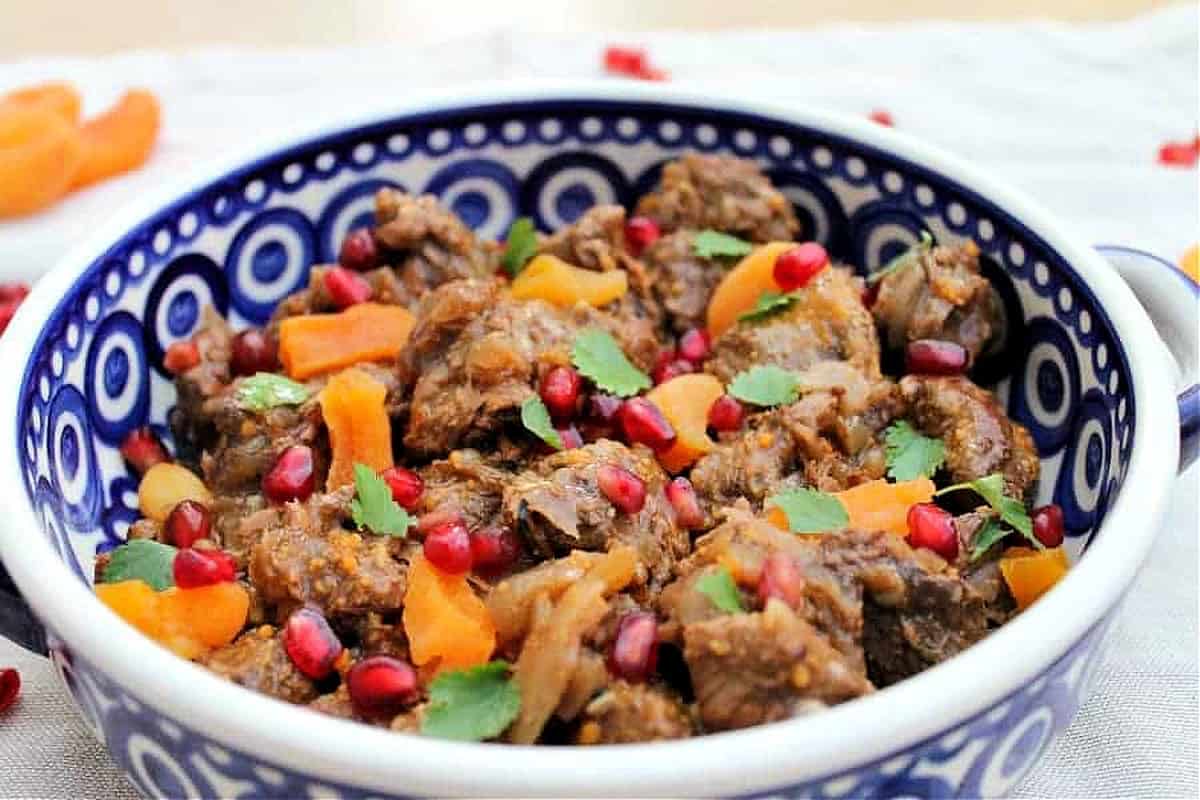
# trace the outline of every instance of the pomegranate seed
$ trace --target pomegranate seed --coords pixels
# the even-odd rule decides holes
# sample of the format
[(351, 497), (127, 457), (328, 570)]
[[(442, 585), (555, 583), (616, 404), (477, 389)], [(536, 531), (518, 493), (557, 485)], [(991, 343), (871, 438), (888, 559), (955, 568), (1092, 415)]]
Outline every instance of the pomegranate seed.
[(656, 385), (663, 383), (681, 375), (692, 373), (696, 371), (696, 366), (692, 361), (681, 359), (676, 359), (660, 366), (656, 366), (652, 374), (652, 379)]
[(233, 581), (236, 575), (236, 562), (230, 554), (220, 550), (201, 550), (185, 547), (177, 552), (171, 564), (175, 583), (179, 588), (192, 588)]
[(168, 541), (178, 548), (190, 548), (197, 540), (209, 538), (212, 526), (212, 515), (208, 508), (196, 501), (188, 499), (178, 503), (169, 514), (164, 525)]
[(633, 75), (649, 69), (645, 51), (641, 49), (617, 46), (608, 46), (604, 52), (604, 65), (606, 70), (613, 73), (624, 75)]
[(130, 432), (120, 446), (120, 453), (139, 475), (143, 474), (156, 464), (171, 460), (165, 449), (157, 437), (149, 427), (141, 427)]
[(308, 446), (296, 445), (288, 448), (280, 455), (271, 469), (262, 479), (262, 490), (269, 500), (276, 503), (306, 499), (314, 492), (315, 480), (312, 450)]
[(15, 315), (18, 308), (19, 303), (0, 303), (0, 335), (5, 331)]
[(929, 549), (948, 561), (953, 561), (958, 557), (959, 543), (951, 514), (933, 503), (920, 503), (912, 506), (907, 515), (908, 534), (906, 538), (911, 547)]
[(459, 511), (440, 507), (419, 517), (417, 525), (417, 531), (423, 537), (427, 536), (435, 530), (445, 525), (456, 524), (466, 527), (466, 522)]
[(197, 345), (189, 340), (172, 343), (165, 352), (163, 362), (167, 371), (175, 375), (181, 375), (200, 363), (200, 355)]
[(311, 607), (301, 607), (290, 615), (283, 629), (283, 644), (288, 656), (298, 670), (306, 676), (315, 680), (323, 679), (333, 671), (334, 665), (344, 649), (342, 644), (321, 612)]
[(668, 349), (659, 352), (654, 365), (652, 369), (652, 373), (658, 371), (679, 358), (678, 352), (674, 349)]
[(680, 527), (690, 530), (702, 528), (705, 521), (705, 515), (700, 507), (698, 498), (692, 484), (688, 478), (681, 476), (673, 479), (666, 487), (666, 495), (674, 510), (676, 520)]
[(757, 587), (757, 591), (760, 602), (765, 607), (769, 599), (776, 598), (784, 602), (794, 609), (798, 609), (803, 601), (804, 582), (798, 567), (793, 558), (782, 552), (773, 552), (764, 560)]
[(556, 429), (561, 441), (564, 450), (576, 449), (583, 445), (583, 440), (581, 435), (576, 426), (572, 425), (565, 428)]
[(624, 231), (629, 250), (635, 257), (639, 256), (656, 241), (661, 237), (660, 227), (651, 219), (643, 216), (636, 216), (629, 219), (626, 223)]
[(894, 127), (894, 120), (890, 112), (880, 109), (875, 109), (868, 116), (870, 120), (887, 127)]
[(473, 561), (471, 540), (467, 527), (459, 521), (453, 521), (437, 526), (425, 536), (423, 550), (425, 556), (437, 569), (450, 574), (458, 574), (470, 571)]
[(619, 414), (619, 420), (623, 433), (629, 442), (644, 444), (656, 452), (660, 452), (670, 447), (676, 439), (676, 433), (657, 407), (644, 397), (635, 397), (623, 402)]
[(582, 385), (582, 379), (577, 371), (570, 367), (556, 366), (543, 375), (539, 388), (539, 394), (552, 417), (558, 420), (567, 420), (572, 418), (577, 412)]
[(252, 328), (239, 333), (233, 338), (230, 366), (235, 375), (252, 375), (259, 372), (271, 372), (276, 368), (277, 360), (275, 347), (261, 330)]
[(1195, 143), (1181, 142), (1168, 142), (1161, 146), (1158, 153), (1158, 160), (1160, 164), (1168, 166), (1191, 167), (1196, 165), (1200, 152)]
[(632, 611), (621, 618), (608, 656), (608, 666), (611, 673), (617, 677), (633, 683), (645, 682), (654, 671), (657, 663), (658, 639), (657, 620), (653, 614), (641, 611)]
[(878, 298), (879, 290), (879, 282), (864, 286), (861, 296), (861, 301), (864, 306), (869, 309), (873, 307)]
[(14, 668), (0, 668), (0, 713), (4, 712), (14, 704), (20, 694), (21, 681), (19, 672)]
[(508, 528), (496, 526), (490, 526), (470, 532), (470, 545), (474, 571), (486, 576), (495, 576), (509, 571), (516, 562), (521, 552), (520, 539), (514, 531)]
[(623, 402), (619, 397), (601, 393), (593, 393), (588, 400), (586, 413), (580, 425), (580, 432), (584, 439), (592, 441), (602, 438), (610, 438), (613, 434), (613, 429), (616, 423), (618, 414)]
[(1055, 548), (1062, 545), (1064, 538), (1064, 521), (1062, 509), (1056, 504), (1049, 504), (1034, 510), (1032, 518), (1034, 536), (1047, 548)]
[(351, 270), (364, 271), (373, 268), (378, 262), (378, 249), (373, 235), (369, 229), (364, 227), (350, 231), (343, 240), (339, 253), (338, 261), (341, 266)]
[(708, 423), (710, 427), (719, 432), (735, 431), (742, 427), (745, 412), (742, 403), (730, 395), (725, 394), (718, 398), (709, 409)]
[(405, 661), (387, 655), (376, 655), (355, 663), (346, 674), (345, 679), (352, 704), (358, 713), (368, 717), (389, 717), (397, 714), (416, 702), (419, 696), (417, 674), (411, 665)]
[(666, 81), (669, 77), (669, 73), (663, 69), (652, 67), (648, 67), (633, 75), (637, 78), (648, 81)]
[(907, 345), (905, 356), (906, 371), (910, 373), (933, 375), (955, 375), (963, 373), (967, 368), (968, 354), (964, 347), (954, 342), (940, 340), (924, 339), (911, 342)]
[(823, 246), (815, 242), (806, 242), (782, 252), (776, 259), (773, 269), (773, 277), (776, 283), (783, 291), (788, 292), (804, 287), (818, 274), (822, 271), (829, 262), (829, 257)]
[(685, 332), (679, 339), (678, 350), (679, 356), (697, 365), (701, 364), (708, 357), (711, 346), (710, 339), (705, 329), (693, 328)]
[(9, 283), (5, 284), (0, 284), (0, 303), (20, 303), (28, 296), (30, 289), (28, 285), (21, 283)]
[(414, 511), (416, 508), (424, 489), (424, 483), (421, 477), (413, 471), (399, 466), (394, 466), (384, 471), (381, 476), (390, 488), (393, 500), (408, 511)]
[(360, 274), (340, 266), (328, 268), (323, 277), (323, 284), (334, 304), (340, 310), (367, 301), (372, 297), (373, 291), (370, 283)]
[(598, 488), (617, 508), (628, 514), (637, 514), (644, 506), (646, 498), (646, 486), (643, 480), (625, 468), (614, 464), (603, 464), (598, 467), (596, 475)]

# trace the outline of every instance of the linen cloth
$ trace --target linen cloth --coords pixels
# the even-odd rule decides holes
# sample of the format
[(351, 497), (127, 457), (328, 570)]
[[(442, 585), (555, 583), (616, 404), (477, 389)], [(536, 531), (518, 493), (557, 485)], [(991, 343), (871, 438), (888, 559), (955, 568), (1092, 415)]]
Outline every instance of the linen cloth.
[[(1025, 190), (1075, 228), (1083, 241), (1124, 244), (1156, 252), (1173, 261), (1200, 235), (1197, 171), (1157, 165), (1156, 148), (1167, 139), (1189, 140), (1197, 126), (1197, 9), (1182, 5), (1117, 25), (915, 23), (888, 27), (835, 26), (803, 31), (724, 33), (529, 35), (508, 31), (447, 42), (313, 50), (257, 51), (216, 47), (173, 54), (148, 51), (104, 58), (64, 58), (0, 64), (0, 90), (47, 79), (72, 79), (86, 95), (88, 113), (103, 107), (128, 86), (149, 86), (163, 100), (165, 125), (152, 162), (135, 174), (94, 187), (27, 221), (0, 222), (0, 280), (33, 280), (117, 206), (262, 132), (325, 113), (351, 112), (428, 87), (465, 87), (474, 81), (509, 78), (599, 77), (602, 47), (614, 42), (644, 45), (672, 78), (717, 94), (809, 103), (860, 115), (880, 107), (892, 113), (898, 128), (952, 150)], [(1200, 797), (1197, 761), (1197, 495), (1200, 473), (1195, 467), (1176, 486), (1173, 511), (1114, 626), (1114, 642), (1092, 698), (1016, 793), (1019, 797)], [(66, 702), (48, 664), (0, 638), (0, 665), (16, 665), (24, 681), (22, 697), (0, 720), (0, 797), (132, 798), (132, 790)]]

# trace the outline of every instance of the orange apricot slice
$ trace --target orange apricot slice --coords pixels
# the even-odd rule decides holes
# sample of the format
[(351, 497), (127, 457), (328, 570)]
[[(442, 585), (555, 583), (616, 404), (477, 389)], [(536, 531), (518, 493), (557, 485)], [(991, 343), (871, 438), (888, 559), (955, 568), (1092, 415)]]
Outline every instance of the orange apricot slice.
[(1000, 560), (999, 567), (1006, 583), (1017, 604), (1018, 609), (1023, 610), (1052, 588), (1067, 573), (1068, 565), (1065, 552), (1061, 547), (1039, 551), (1022, 547), (1007, 548)]
[(707, 330), (714, 341), (723, 332), (737, 323), (739, 315), (753, 308), (764, 291), (781, 291), (773, 276), (774, 265), (779, 254), (796, 245), (791, 242), (772, 242), (759, 246), (745, 256), (726, 274), (713, 293), (707, 309)]
[(84, 160), (72, 184), (73, 188), (79, 188), (138, 167), (147, 160), (157, 138), (161, 115), (158, 101), (149, 91), (134, 90), (128, 92), (109, 110), (85, 122), (80, 129), (84, 145)]
[(79, 132), (55, 111), (39, 105), (8, 103), (0, 106), (0, 218), (13, 217), (29, 214), (48, 206), (66, 193), (81, 167), (84, 149)]
[(676, 432), (676, 440), (670, 447), (658, 455), (658, 460), (664, 468), (673, 473), (681, 471), (712, 450), (715, 445), (707, 434), (708, 415), (712, 406), (724, 393), (723, 385), (716, 377), (706, 374), (685, 374), (666, 381), (647, 393), (646, 398), (657, 407)]
[(184, 658), (195, 659), (212, 649), (230, 643), (245, 625), (249, 608), (249, 594), (241, 584), (230, 582), (186, 589), (174, 586), (159, 593), (142, 580), (129, 580), (110, 584), (98, 584), (95, 589), (98, 598), (120, 617), (143, 633)]
[(54, 112), (70, 125), (78, 125), (82, 103), (78, 91), (70, 84), (63, 82), (49, 82), (13, 91), (0, 98), (0, 106), (7, 104), (29, 107), (30, 106), (44, 108)]
[(358, 462), (380, 473), (393, 464), (390, 420), (385, 407), (387, 388), (379, 381), (360, 369), (351, 368), (340, 372), (331, 378), (319, 396), (322, 413), (330, 438), (332, 458), (327, 481), (329, 491), (354, 483), (354, 465)]
[(541, 254), (532, 259), (512, 282), (511, 289), (512, 296), (517, 299), (541, 299), (558, 307), (569, 308), (580, 302), (599, 307), (622, 297), (628, 290), (628, 279), (625, 271), (617, 269), (601, 272), (576, 267), (557, 257), (549, 254)]
[[(867, 531), (885, 531), (901, 536), (907, 536), (907, 514), (912, 505), (931, 501), (936, 488), (932, 481), (927, 478), (918, 478), (913, 480), (893, 483), (882, 480), (870, 481), (834, 494), (843, 504), (849, 517), (848, 527)], [(773, 506), (767, 509), (767, 519), (781, 529), (788, 530), (788, 521), (781, 509)]]
[(279, 357), (289, 377), (302, 380), (317, 374), (347, 367), (360, 362), (394, 359), (406, 342), (415, 322), (413, 314), (403, 307), (366, 302), (354, 305), (339, 313), (331, 314), (312, 314), (290, 317), (281, 322), (279, 338)]
[(435, 664), (438, 670), (462, 668), (486, 663), (495, 648), (495, 629), (486, 605), (475, 593), (464, 574), (452, 575), (440, 571), (420, 554), (411, 561), (402, 618), (414, 663), (420, 666)]

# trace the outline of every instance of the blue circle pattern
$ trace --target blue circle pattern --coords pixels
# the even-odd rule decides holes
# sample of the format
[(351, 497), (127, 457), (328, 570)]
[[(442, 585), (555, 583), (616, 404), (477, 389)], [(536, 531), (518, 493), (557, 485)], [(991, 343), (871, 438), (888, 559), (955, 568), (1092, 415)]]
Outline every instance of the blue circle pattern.
[[(236, 171), (161, 211), (101, 255), (68, 292), (42, 331), (22, 380), (17, 426), (25, 486), (53, 545), (81, 580), (87, 581), (92, 555), (121, 539), (138, 512), (123, 501), (135, 484), (115, 450), (124, 433), (143, 423), (162, 431), (174, 396), (161, 359), (167, 344), (194, 331), (201, 307), (210, 304), (237, 324), (264, 322), (279, 299), (303, 284), (316, 257), (331, 261), (344, 230), (369, 221), (370, 197), (383, 184), (442, 197), (488, 235), (502, 233), (515, 216), (531, 216), (545, 229), (571, 221), (592, 201), (628, 203), (654, 183), (663, 163), (687, 149), (745, 154), (758, 160), (792, 200), (805, 229), (835, 254), (873, 270), (926, 229), (941, 241), (976, 238), (1013, 326), (1004, 365), (1012, 375), (1007, 395), (1010, 414), (1030, 428), (1044, 457), (1044, 488), (1064, 509), (1075, 547), (1086, 549), (1123, 482), (1137, 412), (1125, 352), (1088, 287), (1048, 244), (972, 190), (883, 151), (819, 131), (747, 115), (655, 104), (544, 101), (466, 109), (389, 121), (302, 144)], [(1066, 725), (1089, 683), (1102, 624), (1023, 691), (930, 740), (816, 784), (775, 790), (781, 797), (1001, 794), (1025, 772), (1053, 734)], [(206, 794), (215, 794), (195, 759), (244, 783), (255, 796), (297, 796), (319, 784), (354, 798), (366, 793), (225, 748), (142, 705), (131, 687), (117, 687), (85, 664), (71, 680), (64, 644), (57, 657), (73, 692), (132, 780), (147, 794), (176, 794), (190, 782)], [(984, 744), (965, 774), (937, 771), (977, 741)], [(168, 246), (150, 246), (165, 231)], [(86, 354), (82, 370), (70, 367)]]

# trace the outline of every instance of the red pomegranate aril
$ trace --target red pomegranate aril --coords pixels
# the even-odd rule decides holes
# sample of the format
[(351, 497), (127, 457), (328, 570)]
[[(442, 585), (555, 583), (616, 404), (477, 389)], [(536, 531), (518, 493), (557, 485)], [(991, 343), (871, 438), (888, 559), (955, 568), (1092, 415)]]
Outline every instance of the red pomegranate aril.
[(373, 268), (378, 263), (378, 249), (372, 233), (369, 229), (364, 227), (350, 231), (343, 240), (339, 253), (338, 261), (341, 266), (356, 271), (363, 271)]
[(794, 609), (798, 609), (803, 603), (804, 580), (796, 563), (791, 557), (782, 552), (773, 552), (764, 559), (757, 587), (757, 593), (761, 604), (765, 607), (769, 599), (774, 598), (779, 599)]
[(894, 127), (894, 120), (892, 114), (886, 110), (876, 109), (871, 112), (868, 116), (870, 120), (886, 127)]
[(788, 292), (804, 287), (818, 274), (822, 271), (829, 262), (829, 257), (823, 246), (815, 242), (805, 242), (783, 252), (777, 257), (773, 269), (773, 277), (776, 283), (783, 291)]
[(562, 449), (567, 450), (579, 448), (583, 445), (583, 440), (579, 431), (573, 424), (564, 428), (556, 429), (562, 443)]
[(272, 372), (277, 366), (277, 357), (275, 347), (261, 330), (252, 328), (243, 331), (235, 336), (232, 343), (230, 365), (234, 374), (245, 376), (261, 372)]
[(305, 500), (313, 493), (315, 486), (314, 464), (312, 451), (308, 446), (294, 445), (283, 451), (262, 481), (263, 492), (270, 502), (282, 503), (294, 500)]
[(682, 359), (677, 359), (655, 367), (651, 377), (656, 385), (663, 383), (681, 375), (689, 374), (696, 371), (696, 364), (691, 361)]
[(588, 441), (612, 437), (619, 412), (623, 402), (619, 397), (598, 392), (590, 395), (586, 405), (586, 412), (580, 422), (580, 432), (584, 439)]
[(15, 703), (20, 693), (21, 681), (19, 672), (14, 668), (0, 668), (0, 713), (4, 712)]
[(635, 397), (627, 400), (622, 404), (619, 414), (619, 420), (622, 431), (629, 442), (643, 444), (656, 452), (660, 452), (670, 447), (676, 439), (676, 433), (670, 424), (655, 405), (643, 397)]
[(470, 532), (470, 544), (474, 571), (485, 576), (492, 576), (502, 574), (510, 570), (519, 558), (521, 550), (520, 539), (514, 531), (508, 528), (497, 526), (490, 526)]
[(623, 467), (613, 464), (601, 464), (597, 470), (597, 485), (602, 494), (620, 510), (628, 514), (637, 514), (644, 506), (646, 498), (646, 485), (642, 479)]
[(208, 508), (196, 501), (188, 499), (178, 503), (169, 514), (164, 525), (168, 541), (177, 548), (189, 548), (198, 540), (208, 538), (212, 527), (212, 515)]
[(1190, 167), (1195, 166), (1200, 155), (1200, 150), (1194, 142), (1168, 142), (1159, 147), (1158, 160), (1160, 164), (1169, 166)]
[(864, 286), (861, 297), (862, 304), (868, 309), (872, 308), (878, 298), (879, 290), (879, 282)]
[(660, 227), (651, 218), (640, 216), (634, 216), (627, 221), (625, 227), (625, 237), (630, 251), (635, 257), (639, 256), (656, 241), (661, 237)]
[(471, 540), (467, 527), (461, 522), (454, 520), (438, 526), (425, 535), (423, 550), (425, 556), (433, 566), (445, 573), (456, 574), (467, 572), (472, 568), (473, 560)]
[(735, 398), (729, 395), (721, 395), (709, 409), (708, 425), (718, 432), (725, 432), (739, 430), (742, 426), (745, 414), (744, 406)]
[(675, 512), (676, 521), (679, 526), (688, 530), (695, 530), (704, 526), (705, 516), (693, 486), (688, 478), (680, 476), (673, 479), (666, 487), (665, 493)]
[(5, 284), (0, 284), (0, 304), (9, 303), (20, 303), (28, 296), (30, 289), (28, 285), (21, 283), (7, 283)]
[(143, 474), (156, 464), (171, 460), (164, 447), (157, 437), (149, 427), (141, 427), (130, 432), (120, 446), (120, 453), (139, 475)]
[(311, 679), (318, 680), (325, 678), (333, 671), (335, 663), (343, 651), (344, 647), (320, 610), (309, 607), (302, 607), (292, 612), (284, 626), (282, 640), (287, 655), (300, 672)]
[(605, 49), (604, 56), (604, 64), (607, 71), (625, 75), (640, 73), (648, 68), (646, 52), (641, 49), (617, 46), (610, 46)]
[(952, 515), (947, 511), (932, 503), (920, 503), (912, 506), (907, 515), (908, 534), (906, 538), (911, 547), (931, 550), (950, 562), (956, 560), (959, 550), (959, 542)]
[(1064, 521), (1062, 509), (1056, 504), (1049, 504), (1034, 510), (1032, 517), (1033, 534), (1041, 544), (1048, 548), (1055, 548), (1061, 546), (1064, 540)]
[(236, 576), (236, 562), (230, 554), (220, 550), (202, 550), (191, 548), (184, 548), (177, 552), (172, 563), (172, 570), (175, 583), (180, 588), (193, 588), (233, 581)]
[(563, 366), (556, 366), (543, 375), (539, 387), (539, 395), (553, 418), (557, 420), (569, 420), (575, 415), (578, 409), (582, 385), (582, 378), (574, 368)]
[(364, 716), (375, 718), (394, 716), (415, 703), (419, 697), (417, 673), (411, 665), (402, 660), (387, 655), (375, 655), (358, 662), (347, 671), (345, 679), (350, 699), (356, 711)]
[(168, 346), (164, 354), (163, 363), (168, 372), (174, 375), (181, 375), (200, 363), (200, 355), (197, 345), (191, 340), (175, 342)]
[(678, 353), (680, 357), (698, 365), (708, 357), (711, 347), (710, 339), (705, 329), (693, 328), (686, 331), (678, 340)]
[(653, 614), (641, 611), (628, 612), (620, 621), (608, 656), (608, 666), (611, 673), (617, 677), (632, 683), (645, 682), (653, 673), (657, 665), (658, 635), (657, 620)]
[(371, 299), (373, 292), (371, 285), (361, 274), (340, 266), (330, 268), (324, 273), (323, 283), (335, 306), (340, 310), (365, 302)]
[(393, 500), (408, 511), (415, 511), (424, 489), (424, 483), (421, 477), (415, 472), (404, 467), (394, 466), (384, 471), (381, 476), (390, 488)]
[(911, 342), (907, 345), (905, 356), (906, 372), (915, 374), (938, 375), (958, 375), (966, 371), (968, 355), (964, 347), (954, 342), (942, 340), (924, 339)]

